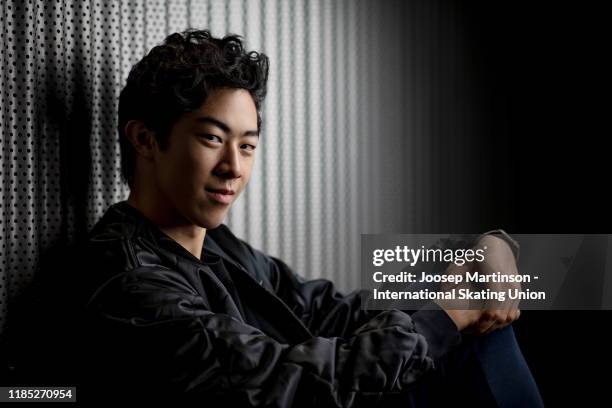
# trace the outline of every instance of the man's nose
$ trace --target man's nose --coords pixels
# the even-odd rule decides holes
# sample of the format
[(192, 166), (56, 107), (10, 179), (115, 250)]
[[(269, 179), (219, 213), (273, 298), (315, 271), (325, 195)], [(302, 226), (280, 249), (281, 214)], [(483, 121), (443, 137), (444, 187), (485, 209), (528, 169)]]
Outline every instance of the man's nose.
[(241, 177), (242, 174), (240, 156), (240, 150), (239, 146), (227, 145), (224, 150), (223, 156), (221, 161), (217, 167), (217, 171), (218, 175), (229, 178), (233, 179)]

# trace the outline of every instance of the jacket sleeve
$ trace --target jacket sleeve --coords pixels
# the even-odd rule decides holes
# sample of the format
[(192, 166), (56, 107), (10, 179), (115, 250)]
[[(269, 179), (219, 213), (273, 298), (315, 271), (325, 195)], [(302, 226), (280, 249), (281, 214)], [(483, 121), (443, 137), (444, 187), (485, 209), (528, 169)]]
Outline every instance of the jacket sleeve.
[(313, 334), (325, 337), (346, 337), (379, 313), (380, 311), (365, 310), (362, 306), (362, 301), (367, 298), (368, 292), (357, 290), (345, 295), (339, 292), (331, 281), (324, 279), (307, 280), (292, 271), (290, 267), (281, 260), (273, 257), (265, 257), (265, 268), (268, 272), (270, 282), (275, 292), (293, 311), (304, 323)]
[[(362, 304), (372, 294), (368, 290), (357, 290), (345, 295), (338, 291), (331, 281), (324, 279), (306, 280), (291, 270), (289, 266), (277, 258), (266, 256), (260, 253), (260, 263), (264, 263), (273, 288), (276, 293), (301, 319), (313, 334), (324, 337), (350, 337), (355, 330), (377, 316), (382, 311), (378, 310), (367, 310)], [(460, 343), (461, 336), (456, 326), (447, 313), (435, 304), (430, 304), (428, 308), (414, 312), (410, 311), (404, 311), (412, 316), (412, 320), (418, 333), (424, 336), (428, 344), (427, 353), (429, 357), (436, 359), (447, 353), (450, 349)]]
[(357, 329), (350, 338), (316, 336), (298, 345), (281, 344), (257, 329), (227, 315), (213, 313), (205, 306), (206, 302), (172, 271), (159, 267), (143, 267), (117, 276), (97, 291), (88, 304), (88, 312), (97, 322), (98, 331), (93, 335), (105, 348), (114, 350), (106, 353), (128, 368), (120, 370), (128, 377), (151, 378), (152, 383), (168, 384), (178, 394), (206, 397), (205, 401), (222, 400), (228, 406), (307, 406), (338, 407), (371, 406), (386, 394), (404, 392), (434, 366), (424, 337), (416, 331), (415, 324), (409, 315), (397, 310), (383, 311)]

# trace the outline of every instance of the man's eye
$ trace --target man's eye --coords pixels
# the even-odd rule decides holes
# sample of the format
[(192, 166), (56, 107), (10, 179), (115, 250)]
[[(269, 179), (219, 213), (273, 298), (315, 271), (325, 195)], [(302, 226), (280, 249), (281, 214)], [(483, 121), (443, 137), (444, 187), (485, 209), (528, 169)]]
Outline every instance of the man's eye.
[(246, 150), (249, 151), (253, 151), (257, 148), (256, 147), (255, 145), (247, 144), (243, 144), (242, 143), (241, 148)]
[(210, 134), (201, 134), (199, 136), (207, 140), (215, 142), (222, 142), (222, 139), (218, 136)]

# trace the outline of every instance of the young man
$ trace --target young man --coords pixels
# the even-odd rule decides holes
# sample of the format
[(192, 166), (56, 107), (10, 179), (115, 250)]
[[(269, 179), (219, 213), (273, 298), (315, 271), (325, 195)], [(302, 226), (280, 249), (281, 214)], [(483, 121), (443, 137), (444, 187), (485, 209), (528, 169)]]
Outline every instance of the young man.
[[(361, 310), (359, 293), (343, 296), (326, 280), (305, 281), (280, 260), (263, 254), (233, 235), (222, 223), (227, 212), (248, 183), (260, 139), (261, 121), (260, 110), (266, 91), (268, 60), (264, 54), (244, 51), (240, 37), (213, 38), (206, 30), (172, 34), (134, 67), (120, 96), (119, 129), (123, 175), (131, 189), (128, 200), (112, 205), (92, 231), (81, 253), (88, 266), (77, 276), (80, 326), (74, 340), (79, 398), (127, 398), (143, 399), (182, 398), (216, 406), (317, 406), (321, 407), (390, 405), (407, 406), (410, 402), (435, 401), (434, 395), (462, 384), (471, 387), (466, 380), (450, 381), (453, 372), (468, 373), (469, 365), (455, 361), (478, 341), (461, 346), (461, 330), (468, 328), (481, 335), (505, 327), (519, 316), (516, 309), (495, 312), (444, 310), (425, 310), (410, 314), (396, 310), (372, 312)], [(488, 234), (478, 242), (489, 246), (499, 267), (516, 268), (513, 251), (505, 241)], [(494, 403), (483, 379), (479, 385), (455, 393), (458, 402), (463, 397), (472, 402)]]

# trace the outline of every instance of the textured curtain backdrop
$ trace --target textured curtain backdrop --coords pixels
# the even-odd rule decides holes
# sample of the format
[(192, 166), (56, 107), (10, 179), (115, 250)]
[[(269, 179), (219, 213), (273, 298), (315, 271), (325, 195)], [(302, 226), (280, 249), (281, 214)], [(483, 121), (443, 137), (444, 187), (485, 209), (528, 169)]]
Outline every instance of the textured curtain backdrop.
[(472, 84), (461, 23), (455, 7), (435, 1), (344, 1), (182, 0), (81, 1), (3, 0), (0, 18), (1, 70), (1, 181), (0, 327), (5, 327), (10, 312), (6, 306), (33, 278), (39, 256), (53, 244), (81, 239), (111, 203), (127, 198), (127, 186), (120, 184), (116, 118), (118, 95), (132, 65), (169, 33), (190, 28), (209, 28), (217, 37), (228, 32), (244, 35), (249, 49), (263, 50), (271, 59), (270, 93), (264, 105), (264, 130), (251, 183), (225, 220), (234, 233), (267, 252), (284, 260), (303, 276), (331, 278), (344, 290), (358, 287), (360, 233), (470, 231), (482, 205), (473, 195), (479, 186), (477, 141), (479, 105)]

